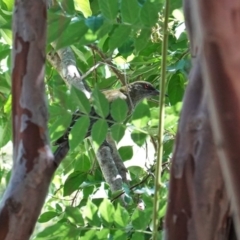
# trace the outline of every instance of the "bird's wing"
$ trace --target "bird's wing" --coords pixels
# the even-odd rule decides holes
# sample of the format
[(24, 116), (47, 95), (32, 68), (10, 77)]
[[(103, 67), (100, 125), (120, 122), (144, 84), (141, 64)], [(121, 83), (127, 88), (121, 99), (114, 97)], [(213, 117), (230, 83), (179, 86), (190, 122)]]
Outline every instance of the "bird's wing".
[(127, 96), (125, 94), (118, 90), (114, 91), (115, 90), (105, 90), (107, 91), (103, 91), (103, 93), (108, 100), (110, 102), (111, 102), (119, 98), (125, 100), (127, 99)]

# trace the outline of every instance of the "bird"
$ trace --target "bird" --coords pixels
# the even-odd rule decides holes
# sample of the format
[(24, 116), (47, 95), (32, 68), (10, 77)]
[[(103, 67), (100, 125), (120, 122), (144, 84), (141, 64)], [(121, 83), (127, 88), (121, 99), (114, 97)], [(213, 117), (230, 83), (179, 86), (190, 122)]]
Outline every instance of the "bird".
[[(144, 81), (135, 81), (135, 82), (128, 84), (117, 89), (107, 90), (102, 92), (105, 96), (109, 103), (110, 103), (119, 98), (125, 100), (128, 107), (128, 111), (127, 116), (130, 116), (139, 102), (146, 98), (150, 98), (159, 95), (160, 91), (154, 87), (151, 83)], [(69, 149), (68, 138), (71, 130), (77, 120), (81, 117), (82, 113), (78, 110), (76, 110), (72, 117), (71, 123), (67, 129), (62, 136), (53, 143), (53, 146), (67, 146)], [(90, 124), (85, 138), (90, 136), (92, 127), (99, 117), (100, 118), (93, 107), (92, 107), (89, 114), (90, 118)], [(113, 117), (109, 114), (106, 118), (107, 121), (110, 128), (114, 123)]]

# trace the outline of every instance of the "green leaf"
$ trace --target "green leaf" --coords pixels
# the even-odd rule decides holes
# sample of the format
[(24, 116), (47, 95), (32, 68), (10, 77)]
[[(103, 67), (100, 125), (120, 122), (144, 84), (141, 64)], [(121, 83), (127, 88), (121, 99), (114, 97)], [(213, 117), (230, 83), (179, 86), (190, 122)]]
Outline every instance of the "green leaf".
[(130, 160), (133, 156), (133, 150), (132, 146), (123, 146), (119, 148), (118, 151), (120, 155), (122, 160), (124, 161), (126, 160)]
[(144, 25), (144, 26), (148, 27), (152, 27), (158, 20), (158, 10), (159, 12), (160, 8), (158, 8), (157, 4), (152, 3), (150, 0), (147, 0), (144, 4), (140, 12), (140, 17), (141, 21)]
[(122, 99), (119, 98), (115, 100), (111, 103), (111, 115), (115, 121), (120, 122), (124, 121), (125, 120), (127, 116), (128, 108), (126, 101), (125, 101)]
[(0, 35), (7, 43), (8, 44), (12, 46), (12, 41), (13, 37), (12, 35), (12, 31), (8, 29), (0, 29)]
[(3, 2), (7, 5), (7, 9), (10, 10), (12, 10), (14, 6), (14, 0), (5, 0), (1, 1)]
[(126, 41), (128, 39), (131, 32), (131, 26), (121, 25), (115, 29), (113, 34), (110, 36), (109, 43), (109, 49), (112, 50), (116, 49), (118, 47), (122, 46), (125, 40)]
[(84, 230), (83, 234), (84, 232), (84, 236), (80, 236), (82, 237), (79, 239), (84, 240), (95, 240), (96, 238), (96, 232), (98, 232), (98, 231), (94, 229), (95, 230), (89, 230), (85, 232)]
[[(139, 176), (143, 175), (144, 173), (145, 175), (145, 171), (142, 167), (142, 164), (138, 162), (137, 161), (136, 166), (132, 166), (128, 167), (128, 170), (130, 174), (132, 180), (133, 179), (139, 179)], [(144, 159), (144, 156), (141, 157)], [(140, 160), (141, 162), (141, 159)]]
[(134, 110), (132, 118), (132, 122), (137, 128), (141, 128), (146, 127), (147, 124), (150, 119), (150, 112), (149, 107), (146, 101), (142, 101), (144, 102), (139, 103), (135, 109)]
[(86, 199), (87, 199), (91, 197), (91, 195), (93, 195), (96, 189), (95, 188), (95, 183), (92, 183), (92, 185), (90, 185), (91, 183), (90, 184), (83, 187), (83, 191), (82, 192), (85, 200)]
[(105, 225), (110, 227), (113, 222), (113, 218), (114, 208), (111, 202), (107, 199), (103, 199), (103, 200), (100, 205), (99, 208), (99, 212), (101, 217), (104, 221), (104, 223)]
[(44, 228), (44, 230), (37, 235), (36, 239), (42, 238), (45, 239), (57, 240), (60, 239), (78, 239), (80, 230), (75, 227), (71, 226), (69, 223), (61, 222), (59, 220), (59, 222), (51, 226)]
[(100, 147), (102, 143), (103, 143), (106, 138), (106, 135), (108, 130), (108, 126), (107, 122), (103, 119), (99, 119), (99, 120), (96, 121), (98, 122), (95, 122), (92, 128), (91, 133), (92, 139), (94, 143), (97, 147)]
[(57, 223), (53, 225), (45, 228), (44, 229), (43, 231), (37, 234), (37, 237), (42, 238), (46, 237), (49, 238), (49, 237), (58, 235), (61, 232), (66, 232), (67, 228), (65, 224), (64, 226), (62, 223)]
[[(9, 83), (9, 72), (5, 72), (5, 74), (1, 74), (0, 77), (0, 84), (1, 82), (0, 88), (0, 92), (2, 92), (8, 94), (11, 90), (11, 80)], [(0, 54), (0, 60), (6, 59), (7, 60), (11, 54), (11, 50), (8, 46), (7, 48), (5, 47), (6, 45), (2, 48), (1, 47)], [(2, 63), (2, 69), (4, 66), (2, 61)]]
[(98, 85), (101, 90), (102, 89), (106, 89), (115, 84), (116, 82), (116, 76), (111, 76), (113, 77), (109, 77), (106, 81), (106, 79), (103, 79), (102, 82), (99, 78)]
[(53, 141), (53, 142), (63, 135), (63, 134), (68, 127), (71, 121), (71, 114), (68, 114), (70, 113), (63, 110), (62, 115), (62, 117), (57, 117), (54, 123), (49, 127), (50, 137), (51, 141)]
[(66, 13), (71, 15), (75, 13), (75, 8), (73, 0), (61, 0), (61, 6)]
[(126, 231), (122, 230), (114, 230), (116, 231), (111, 231), (112, 233), (111, 237), (113, 237), (109, 239), (119, 240), (128, 239)]
[(144, 234), (139, 232), (134, 232), (131, 238), (131, 240), (145, 240)]
[(82, 214), (80, 211), (79, 207), (75, 207), (67, 206), (65, 210), (65, 213), (68, 218), (71, 222), (73, 222), (78, 225), (84, 225), (84, 222)]
[(11, 115), (9, 112), (6, 120), (7, 121), (0, 121), (0, 147), (2, 147), (6, 145), (11, 139), (12, 135), (12, 126)]
[(63, 191), (64, 192), (63, 194), (64, 196), (68, 196), (70, 195), (79, 188), (80, 185), (86, 180), (87, 174), (79, 171), (74, 171), (76, 172), (71, 173), (68, 177), (64, 184)]
[(55, 51), (56, 50), (57, 50), (73, 44), (81, 40), (81, 38), (83, 38), (88, 29), (89, 28), (85, 25), (85, 21), (83, 19), (79, 18), (74, 18), (64, 31), (62, 33), (61, 37), (58, 38), (56, 42), (57, 42)]
[(90, 29), (88, 29), (87, 33), (80, 39), (78, 43), (79, 43), (79, 46), (83, 45), (82, 46), (93, 43), (98, 40), (97, 38), (97, 34)]
[(111, 31), (112, 27), (113, 26), (111, 22), (105, 21), (97, 33), (97, 35), (99, 39), (104, 37), (105, 35)]
[(87, 61), (86, 57), (83, 53), (82, 51), (81, 51), (73, 45), (71, 47), (74, 52), (77, 56), (83, 63), (88, 64)]
[(133, 204), (133, 200), (131, 196), (127, 194), (125, 194), (124, 197), (124, 202), (128, 205), (129, 205)]
[(79, 118), (73, 127), (70, 133), (69, 137), (69, 141), (70, 149), (73, 150), (79, 145), (86, 136), (90, 124), (90, 120), (88, 116), (83, 116)]
[[(161, 43), (157, 42), (159, 43), (154, 43), (150, 41), (148, 41), (146, 46), (144, 46), (146, 47), (142, 49), (139, 54), (142, 56), (146, 56), (149, 57), (153, 55), (157, 52), (159, 53), (157, 54), (161, 54), (161, 50), (162, 52), (161, 47), (162, 43), (160, 42)], [(146, 66), (145, 63), (144, 66)]]
[(38, 220), (38, 222), (42, 223), (47, 222), (53, 218), (59, 215), (59, 213), (51, 211), (47, 211), (49, 212), (45, 212), (42, 214), (41, 215)]
[(106, 18), (111, 21), (114, 21), (116, 19), (118, 12), (118, 0), (99, 0), (99, 6), (101, 11), (105, 18)]
[(123, 45), (118, 48), (119, 54), (120, 54), (125, 58), (126, 58), (130, 55), (131, 55), (134, 49), (133, 41), (130, 39), (129, 39), (123, 43)]
[(174, 134), (176, 133), (178, 121), (179, 117), (175, 115), (168, 114), (168, 116), (167, 114), (165, 120), (164, 125), (164, 129), (166, 129), (168, 131), (173, 133)]
[(136, 51), (138, 52), (145, 48), (147, 44), (149, 41), (150, 36), (151, 34), (151, 30), (149, 29), (141, 29), (141, 32), (139, 36), (137, 37), (139, 38), (136, 38), (134, 43)]
[(86, 25), (94, 32), (96, 32), (103, 24), (104, 20), (102, 16), (94, 16), (87, 18), (85, 21)]
[(74, 171), (81, 171), (86, 172), (90, 170), (91, 166), (91, 165), (89, 157), (85, 154), (80, 154), (80, 156), (78, 155), (75, 159), (74, 164), (73, 162), (74, 166)]
[(125, 127), (121, 124), (117, 123), (111, 126), (111, 134), (114, 140), (118, 142), (121, 140), (124, 135), (125, 131)]
[(169, 82), (168, 88), (168, 92), (169, 98), (171, 105), (175, 105), (177, 102), (181, 102), (183, 98), (185, 88), (184, 85), (184, 78), (182, 74), (180, 73), (175, 73), (177, 74), (173, 74)]
[(135, 210), (132, 215), (132, 224), (134, 228), (140, 230), (145, 230), (148, 225), (150, 222), (152, 218), (151, 219), (152, 213), (152, 209), (145, 209), (144, 211), (138, 210), (140, 209), (135, 209)]
[(0, 28), (4, 28), (10, 30), (11, 30), (12, 16), (12, 11), (8, 11), (0, 9)]
[(98, 237), (96, 239), (100, 240), (104, 240), (109, 239), (109, 234), (110, 230), (108, 229), (102, 228), (104, 229), (102, 229), (96, 233), (96, 237)]
[(145, 74), (149, 74), (147, 73), (154, 71), (152, 70), (156, 71), (157, 70), (158, 72), (157, 67), (155, 64), (150, 65), (152, 66), (140, 66), (132, 75), (133, 78), (135, 78), (139, 76)]
[(83, 14), (85, 18), (86, 18), (92, 15), (92, 11), (90, 5), (89, 0), (74, 0), (75, 7), (77, 11), (81, 11)]
[(167, 207), (166, 201), (162, 202), (163, 204), (163, 206), (161, 206), (159, 212), (159, 216), (160, 218), (164, 217), (166, 213)]
[(58, 105), (60, 104), (53, 104), (48, 107), (50, 115), (51, 118), (55, 118), (59, 116), (63, 116), (61, 115), (66, 113), (66, 110), (62, 108), (63, 107)]
[(98, 210), (97, 206), (93, 203), (91, 202), (93, 201), (89, 200), (88, 201), (86, 205), (83, 210), (83, 213), (86, 218), (91, 225), (96, 226), (100, 226), (101, 224), (101, 222), (99, 218), (97, 213), (98, 211)]
[(129, 224), (130, 218), (129, 213), (125, 210), (127, 209), (123, 208), (119, 203), (114, 213), (114, 222), (117, 226), (121, 228), (121, 227), (125, 227), (124, 228)]
[(70, 23), (71, 22), (71, 18), (65, 16), (60, 14), (53, 13), (49, 11), (48, 12), (48, 19), (47, 38), (47, 42), (50, 43), (54, 41), (61, 36), (62, 33), (67, 27)]
[(91, 108), (89, 101), (89, 100), (83, 92), (79, 90), (72, 86), (71, 88), (71, 92), (70, 93), (71, 97), (73, 97), (76, 102), (76, 103), (78, 106), (80, 111), (86, 114), (88, 114), (90, 112)]
[(104, 94), (100, 92), (96, 87), (92, 93), (93, 105), (98, 115), (102, 117), (102, 118), (106, 118), (108, 116), (109, 112), (109, 103)]
[(8, 95), (8, 98), (4, 105), (4, 112), (6, 113), (10, 113), (11, 112), (12, 104), (12, 95)]
[(60, 203), (56, 203), (56, 204), (55, 208), (56, 206), (56, 211), (59, 213), (61, 213), (63, 210), (61, 206), (58, 204)]
[(172, 1), (169, 7), (170, 7), (169, 12), (171, 12), (176, 9), (182, 9), (182, 1), (176, 0), (177, 1)]
[(139, 16), (140, 7), (137, 0), (122, 0), (121, 5), (121, 13), (123, 22), (127, 23), (132, 24), (136, 22)]
[(141, 147), (144, 143), (147, 137), (148, 136), (144, 133), (136, 131), (134, 131), (131, 133), (131, 137), (134, 142), (139, 146)]
[(168, 160), (169, 157), (173, 150), (174, 142), (174, 141), (175, 140), (171, 139), (169, 140), (165, 142), (164, 141), (163, 150), (163, 157), (164, 161)]

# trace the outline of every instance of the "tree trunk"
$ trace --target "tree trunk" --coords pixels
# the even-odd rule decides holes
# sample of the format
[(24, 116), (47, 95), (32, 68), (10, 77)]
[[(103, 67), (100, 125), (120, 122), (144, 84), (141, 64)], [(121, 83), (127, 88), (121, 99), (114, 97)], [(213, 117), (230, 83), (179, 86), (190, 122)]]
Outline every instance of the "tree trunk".
[(216, 147), (218, 153), (228, 195), (231, 200), (231, 207), (233, 214), (238, 239), (240, 239), (240, 184), (239, 186), (240, 178), (239, 174), (240, 170), (240, 149), (239, 145), (240, 141), (240, 128), (238, 127), (240, 120), (240, 83), (239, 79), (240, 73), (240, 53), (239, 49), (240, 35), (240, 28), (239, 13), (240, 5), (239, 1), (231, 1), (223, 0), (216, 2), (212, 0), (211, 1), (201, 0), (196, 7), (198, 10), (200, 35), (201, 39), (201, 46), (203, 58), (203, 74), (207, 91), (211, 98), (209, 98), (209, 106), (211, 125), (213, 130)]
[(2, 199), (0, 209), (0, 239), (17, 240), (22, 240), (29, 239), (41, 210), (46, 196), (51, 179), (56, 168), (53, 155), (50, 148), (47, 129), (47, 106), (45, 98), (44, 85), (45, 61), (46, 35), (46, 20), (47, 14), (45, 1), (37, 1), (33, 0), (23, 1), (16, 0), (15, 3), (13, 28), (12, 73), (12, 111), (13, 133), (13, 143), (14, 147), (12, 175), (10, 181)]
[[(185, 96), (174, 152), (171, 171), (169, 202), (165, 221), (166, 233), (166, 239), (171, 240), (181, 239), (198, 240), (221, 240), (226, 239), (231, 240), (236, 239), (230, 212), (231, 207), (239, 216), (239, 191), (237, 185), (240, 167), (238, 162), (240, 135), (236, 124), (240, 122), (238, 104), (240, 85), (237, 80), (240, 69), (238, 61), (239, 30), (237, 18), (237, 7), (227, 1), (206, 1), (202, 0), (196, 1), (184, 0), (184, 7), (186, 23), (191, 45), (192, 62), (193, 66), (190, 74), (188, 87)], [(231, 206), (228, 195), (233, 201)]]

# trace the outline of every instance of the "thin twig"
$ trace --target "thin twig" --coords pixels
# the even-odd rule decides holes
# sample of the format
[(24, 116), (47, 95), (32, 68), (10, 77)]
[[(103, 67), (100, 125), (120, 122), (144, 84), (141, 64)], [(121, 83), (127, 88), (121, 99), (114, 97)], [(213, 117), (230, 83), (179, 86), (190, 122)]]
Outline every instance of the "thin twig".
[(125, 74), (124, 74), (116, 68), (116, 67), (108, 57), (95, 45), (93, 44), (89, 44), (88, 47), (95, 51), (98, 55), (102, 58), (103, 62), (107, 63), (108, 65), (120, 81), (123, 84), (121, 85), (125, 85)]
[[(144, 183), (145, 181), (146, 183), (146, 180), (150, 177), (154, 175), (151, 173), (148, 174), (148, 175), (143, 178), (140, 182), (130, 187), (129, 189), (132, 190), (138, 186)], [(120, 193), (112, 199), (111, 200), (112, 203), (114, 201), (123, 195), (124, 193), (125, 195), (125, 191), (123, 191)]]

